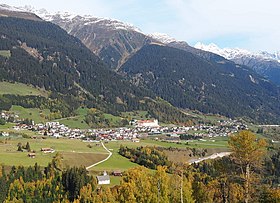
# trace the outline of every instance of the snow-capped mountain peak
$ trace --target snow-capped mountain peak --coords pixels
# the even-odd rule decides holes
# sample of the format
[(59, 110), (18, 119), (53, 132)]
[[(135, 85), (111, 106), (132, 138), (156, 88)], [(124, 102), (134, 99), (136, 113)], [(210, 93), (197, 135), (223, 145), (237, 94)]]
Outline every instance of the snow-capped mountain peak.
[(266, 57), (267, 58), (272, 58), (276, 60), (278, 60), (279, 64), (280, 62), (280, 51), (274, 53), (270, 53), (265, 51), (262, 51), (258, 53)]
[(62, 20), (67, 22), (74, 21), (79, 21), (79, 22), (84, 24), (85, 25), (89, 25), (95, 23), (101, 24), (105, 26), (109, 27), (113, 29), (132, 30), (134, 30), (138, 32), (142, 32), (140, 29), (128, 23), (125, 23), (115, 19), (105, 18), (96, 17), (91, 15), (80, 15), (67, 12), (62, 12), (50, 13), (45, 10), (46, 9), (42, 9), (40, 10), (33, 10), (33, 12), (43, 19), (47, 21), (52, 21), (56, 19), (56, 18), (60, 18)]
[(18, 12), (25, 12), (26, 10), (20, 7), (13, 7), (6, 4), (0, 4), (0, 10), (4, 10)]
[(161, 33), (151, 33), (153, 34), (148, 34), (148, 36), (164, 44), (166, 44), (177, 41), (175, 38), (169, 36), (169, 35)]
[(194, 47), (198, 49), (199, 49), (217, 54), (226, 58), (227, 59), (231, 60), (233, 59), (245, 57), (256, 58), (264, 60), (275, 60), (279, 62), (280, 62), (280, 53), (278, 52), (271, 54), (273, 53), (263, 52), (265, 51), (259, 52), (251, 52), (247, 50), (238, 48), (219, 48), (216, 44), (212, 43), (208, 45), (206, 45), (200, 42), (198, 42)]
[(52, 21), (56, 19), (59, 19), (68, 22), (75, 20), (85, 24), (86, 25), (88, 25), (92, 23), (98, 23), (105, 26), (118, 30), (118, 29), (125, 30), (133, 30), (142, 33), (142, 31), (138, 28), (131, 24), (122, 22), (118, 20), (115, 19), (105, 18), (96, 17), (91, 15), (80, 15), (68, 12), (59, 12), (51, 13), (49, 12), (45, 9), (37, 9), (31, 6), (15, 7), (10, 6), (5, 4), (0, 4), (0, 9), (3, 10), (18, 12), (22, 12), (33, 13), (40, 17), (41, 18), (46, 21)]

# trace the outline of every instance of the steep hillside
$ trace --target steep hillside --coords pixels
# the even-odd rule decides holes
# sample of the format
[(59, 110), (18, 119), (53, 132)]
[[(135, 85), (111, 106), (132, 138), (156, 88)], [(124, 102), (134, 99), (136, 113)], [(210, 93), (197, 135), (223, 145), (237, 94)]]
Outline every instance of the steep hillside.
[[(158, 115), (161, 112), (168, 112), (170, 119), (165, 121), (173, 122), (179, 114), (180, 122), (186, 121), (190, 118), (175, 108), (158, 101), (151, 91), (137, 87), (105, 66), (103, 62), (88, 49), (76, 38), (70, 35), (58, 26), (48, 22), (34, 21), (17, 18), (5, 17), (1, 17), (0, 20), (0, 49), (6, 55), (0, 55), (0, 80), (14, 81), (33, 85), (53, 92), (52, 96), (62, 94), (66, 95), (66, 98), (73, 97), (79, 100), (81, 104), (90, 108), (95, 107), (103, 111), (115, 114), (123, 111), (140, 110), (154, 111), (155, 104), (158, 110), (152, 114)], [(22, 98), (17, 99), (22, 101)]]
[(61, 13), (51, 14), (44, 10), (31, 10), (43, 19), (58, 25), (72, 35), (80, 39), (89, 49), (103, 60), (110, 67), (115, 70), (118, 70), (121, 66), (131, 55), (146, 45), (153, 43), (157, 43), (181, 49), (195, 54), (201, 57), (211, 60), (217, 58), (218, 61), (221, 57), (212, 53), (203, 51), (199, 49), (196, 49), (190, 46), (185, 42), (179, 41), (165, 34), (159, 33), (145, 34), (139, 29), (129, 24), (117, 20), (95, 17), (87, 15), (83, 16), (67, 13)]
[(97, 55), (110, 67), (115, 70), (118, 70), (123, 63), (134, 53), (146, 45), (153, 43), (159, 43), (186, 51), (213, 62), (223, 61), (225, 56), (225, 58), (233, 61), (238, 64), (250, 67), (258, 73), (278, 85), (280, 85), (280, 72), (279, 53), (272, 54), (265, 52), (257, 54), (248, 54), (248, 50), (245, 54), (235, 54), (241, 50), (224, 50), (218, 49), (212, 46), (201, 46), (197, 45), (195, 48), (190, 46), (185, 41), (179, 41), (165, 34), (158, 33), (148, 34), (149, 35), (143, 33), (137, 28), (129, 24), (121, 22), (117, 20), (93, 17), (94, 16), (82, 16), (64, 13), (51, 14), (44, 10), (34, 11), (31, 10), (47, 21), (53, 22), (63, 28), (70, 34), (80, 39), (91, 51)]
[(218, 45), (213, 44), (205, 45), (201, 43), (197, 43), (195, 46), (196, 48), (217, 54), (226, 58), (227, 59), (232, 61), (238, 64), (245, 65), (252, 68), (254, 70), (261, 75), (278, 85), (280, 85), (280, 54), (278, 53), (274, 53), (272, 54), (267, 52), (263, 52), (255, 53), (245, 50), (236, 48), (234, 49), (226, 48), (222, 49), (217, 46)]
[[(76, 95), (83, 93), (91, 97), (93, 107), (97, 104), (114, 104), (118, 98), (125, 104), (129, 99), (136, 102), (136, 95), (140, 97), (144, 95), (142, 92), (105, 67), (98, 57), (94, 56), (79, 40), (69, 35), (63, 30), (54, 24), (43, 22), (32, 21), (14, 18), (6, 18), (0, 18), (0, 24), (1, 28), (0, 35), (1, 37), (0, 50), (8, 50), (12, 53), (10, 58), (0, 57), (0, 79), (16, 81), (36, 86), (65, 94), (69, 93)], [(134, 95), (133, 97), (128, 95)]]
[(149, 43), (149, 39), (139, 30), (131, 25), (115, 20), (102, 18), (98, 18), (91, 16), (84, 16), (65, 14), (57, 14), (53, 15), (39, 12), (39, 15), (46, 20), (58, 25), (64, 29), (70, 34), (80, 39), (91, 51), (97, 55), (108, 65), (113, 69), (118, 69), (130, 54), (138, 50), (147, 43)]
[(164, 46), (150, 45), (144, 47), (128, 60), (122, 67), (122, 71), (129, 75), (134, 83), (140, 86), (148, 87), (154, 92), (175, 106), (183, 108), (196, 109), (206, 113), (217, 113), (232, 117), (247, 117), (260, 122), (271, 122), (279, 121), (280, 116), (279, 93), (279, 89), (246, 67), (240, 66), (224, 59), (217, 63), (212, 62), (202, 59), (195, 55), (181, 50)]

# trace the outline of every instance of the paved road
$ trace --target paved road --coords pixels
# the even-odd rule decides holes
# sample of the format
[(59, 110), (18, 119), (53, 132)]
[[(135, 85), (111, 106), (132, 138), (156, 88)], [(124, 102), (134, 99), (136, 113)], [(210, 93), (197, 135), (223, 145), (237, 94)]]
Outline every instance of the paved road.
[(228, 156), (232, 153), (230, 152), (223, 152), (219, 153), (216, 153), (206, 157), (195, 159), (190, 160), (189, 162), (190, 164), (194, 163), (198, 163), (205, 160), (212, 159), (220, 158), (226, 156)]
[(112, 156), (112, 152), (106, 148), (106, 147), (103, 143), (102, 141), (101, 143), (102, 145), (105, 150), (109, 153), (108, 157), (103, 160), (100, 161), (85, 168), (88, 170), (93, 167), (102, 163), (106, 161)]

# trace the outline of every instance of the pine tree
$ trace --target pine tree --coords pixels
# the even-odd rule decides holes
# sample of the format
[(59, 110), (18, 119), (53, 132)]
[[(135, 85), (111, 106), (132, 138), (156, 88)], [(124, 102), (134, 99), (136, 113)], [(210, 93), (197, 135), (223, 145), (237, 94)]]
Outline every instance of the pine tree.
[(29, 153), (31, 150), (30, 145), (28, 141), (25, 147), (25, 148)]
[(18, 151), (22, 152), (23, 151), (22, 147), (22, 143), (18, 143), (17, 147), (18, 146), (17, 152)]

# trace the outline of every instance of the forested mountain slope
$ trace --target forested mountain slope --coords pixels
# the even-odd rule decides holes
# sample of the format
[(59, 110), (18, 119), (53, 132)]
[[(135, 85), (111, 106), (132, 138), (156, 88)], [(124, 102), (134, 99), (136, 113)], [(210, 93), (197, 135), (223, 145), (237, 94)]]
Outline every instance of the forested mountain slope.
[(148, 87), (154, 92), (177, 107), (195, 109), (207, 113), (216, 113), (232, 117), (247, 117), (260, 122), (275, 122), (279, 121), (280, 110), (279, 99), (279, 91), (278, 87), (270, 83), (250, 69), (245, 66), (240, 66), (224, 59), (216, 63), (202, 59), (191, 53), (166, 46), (152, 45), (144, 47), (134, 55), (123, 65), (121, 70), (130, 76), (131, 80), (136, 84), (140, 86)]
[(274, 83), (279, 86), (280, 84), (280, 52), (270, 53), (264, 51), (260, 52), (251, 52), (247, 50), (236, 48), (233, 49), (229, 48), (220, 49), (217, 45), (213, 44), (205, 45), (201, 43), (198, 43), (194, 46), (198, 49), (199, 49), (214, 53), (224, 57), (227, 59), (232, 61), (238, 64), (245, 65), (251, 68), (257, 72), (259, 74), (263, 76)]
[(0, 53), (0, 80), (15, 81), (33, 85), (58, 93), (75, 96), (80, 99), (87, 107), (95, 107), (107, 112), (118, 114), (119, 111), (136, 110), (141, 109), (151, 111), (155, 110), (154, 106), (158, 106), (156, 115), (160, 112), (169, 112), (169, 117), (173, 115), (173, 121), (175, 115), (186, 121), (187, 117), (174, 108), (160, 101), (156, 101), (156, 98), (151, 91), (137, 87), (105, 66), (104, 63), (76, 38), (70, 35), (58, 26), (48, 22), (27, 20), (23, 19), (8, 17), (0, 17), (0, 48), (2, 55)]

